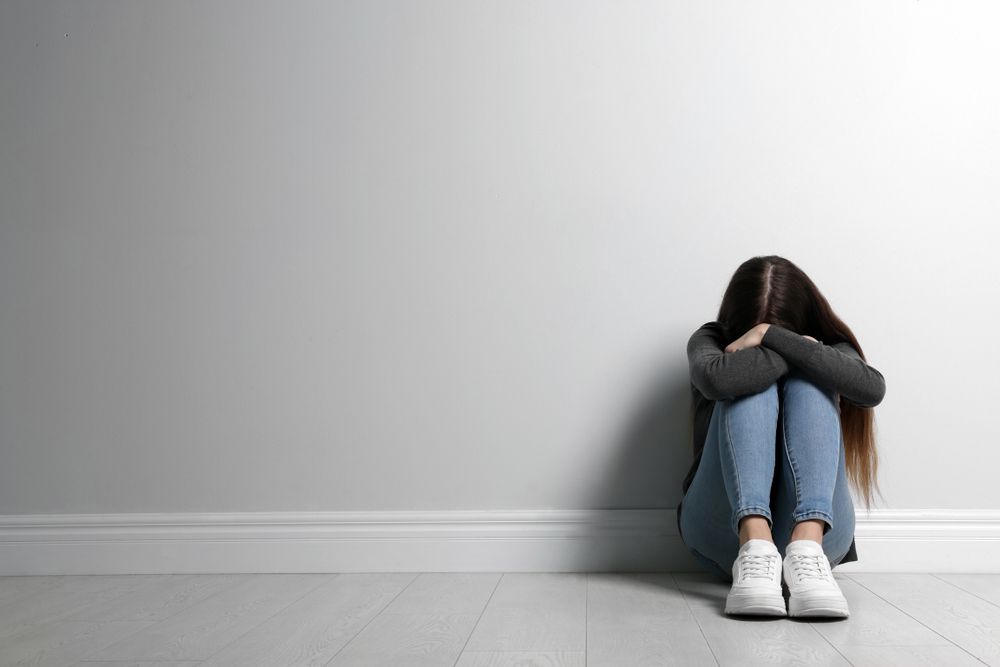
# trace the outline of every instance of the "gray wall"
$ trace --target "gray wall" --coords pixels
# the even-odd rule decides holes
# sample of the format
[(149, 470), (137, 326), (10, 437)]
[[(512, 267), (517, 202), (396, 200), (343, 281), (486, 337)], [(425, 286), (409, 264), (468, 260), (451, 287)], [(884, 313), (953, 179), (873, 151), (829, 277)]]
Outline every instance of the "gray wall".
[(877, 412), (887, 507), (996, 508), (998, 362), (996, 224), (1000, 208), (1000, 44), (995, 37), (1000, 11), (990, 2), (452, 2), (395, 0), (376, 2), (2, 2), (0, 17), (0, 513), (387, 509), (672, 508), (690, 460), (685, 340), (714, 314), (732, 270), (751, 255), (777, 253), (793, 259), (813, 277), (887, 378), (887, 397)]

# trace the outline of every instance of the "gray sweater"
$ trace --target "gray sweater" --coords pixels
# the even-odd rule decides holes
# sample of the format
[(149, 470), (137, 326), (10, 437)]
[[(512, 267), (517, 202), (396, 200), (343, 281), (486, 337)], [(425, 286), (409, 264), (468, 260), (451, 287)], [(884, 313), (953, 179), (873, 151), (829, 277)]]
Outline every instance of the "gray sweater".
[[(885, 379), (879, 371), (865, 362), (850, 342), (842, 341), (829, 345), (812, 341), (789, 329), (773, 324), (766, 331), (759, 345), (728, 353), (723, 350), (730, 341), (723, 340), (721, 324), (714, 321), (703, 325), (690, 336), (687, 347), (692, 396), (691, 409), (693, 424), (694, 461), (682, 483), (682, 495), (688, 490), (700, 462), (715, 401), (760, 392), (775, 382), (794, 365), (813, 381), (838, 393), (851, 403), (865, 407), (874, 407), (882, 401), (885, 393)], [(849, 552), (841, 562), (857, 561), (856, 544), (852, 541)], [(677, 509), (677, 523), (680, 531), (680, 503)]]

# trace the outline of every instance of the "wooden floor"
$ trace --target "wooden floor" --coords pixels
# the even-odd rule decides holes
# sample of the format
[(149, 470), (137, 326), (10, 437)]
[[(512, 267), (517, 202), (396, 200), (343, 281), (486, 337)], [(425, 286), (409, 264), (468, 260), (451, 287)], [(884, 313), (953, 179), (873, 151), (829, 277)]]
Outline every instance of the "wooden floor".
[(734, 619), (721, 613), (729, 585), (703, 573), (610, 574), (546, 573), (374, 573), (368, 574), (152, 575), (0, 577), (0, 665), (236, 666), (345, 665), (539, 666), (746, 665), (762, 664), (920, 666), (1000, 665), (1000, 574), (835, 574), (852, 608), (849, 620)]

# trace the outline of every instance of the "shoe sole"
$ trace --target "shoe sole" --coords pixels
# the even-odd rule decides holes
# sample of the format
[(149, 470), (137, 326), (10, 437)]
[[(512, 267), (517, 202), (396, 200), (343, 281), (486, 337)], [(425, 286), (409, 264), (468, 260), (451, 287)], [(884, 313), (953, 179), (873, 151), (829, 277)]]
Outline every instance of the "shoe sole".
[(727, 595), (725, 614), (740, 614), (774, 616), (786, 616), (787, 612), (784, 602), (784, 598), (780, 597), (770, 599), (759, 594), (754, 595)]
[(794, 598), (790, 598), (788, 608), (788, 616), (793, 617), (824, 617), (849, 618), (849, 611), (846, 600), (831, 599), (805, 600), (799, 600)]

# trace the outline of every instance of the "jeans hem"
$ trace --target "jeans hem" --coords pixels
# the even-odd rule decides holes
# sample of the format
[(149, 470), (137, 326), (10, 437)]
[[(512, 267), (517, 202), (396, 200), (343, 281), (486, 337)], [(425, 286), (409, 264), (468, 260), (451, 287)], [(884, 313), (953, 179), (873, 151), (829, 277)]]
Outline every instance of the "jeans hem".
[(809, 519), (822, 519), (825, 523), (823, 533), (824, 535), (832, 530), (833, 523), (831, 514), (824, 511), (816, 510), (811, 510), (793, 514), (793, 519), (797, 522)]
[(773, 521), (771, 512), (769, 508), (761, 506), (748, 506), (734, 511), (732, 518), (732, 527), (735, 535), (739, 536), (739, 522), (744, 516), (751, 515), (763, 515), (766, 519), (768, 523), (769, 529), (773, 529)]

